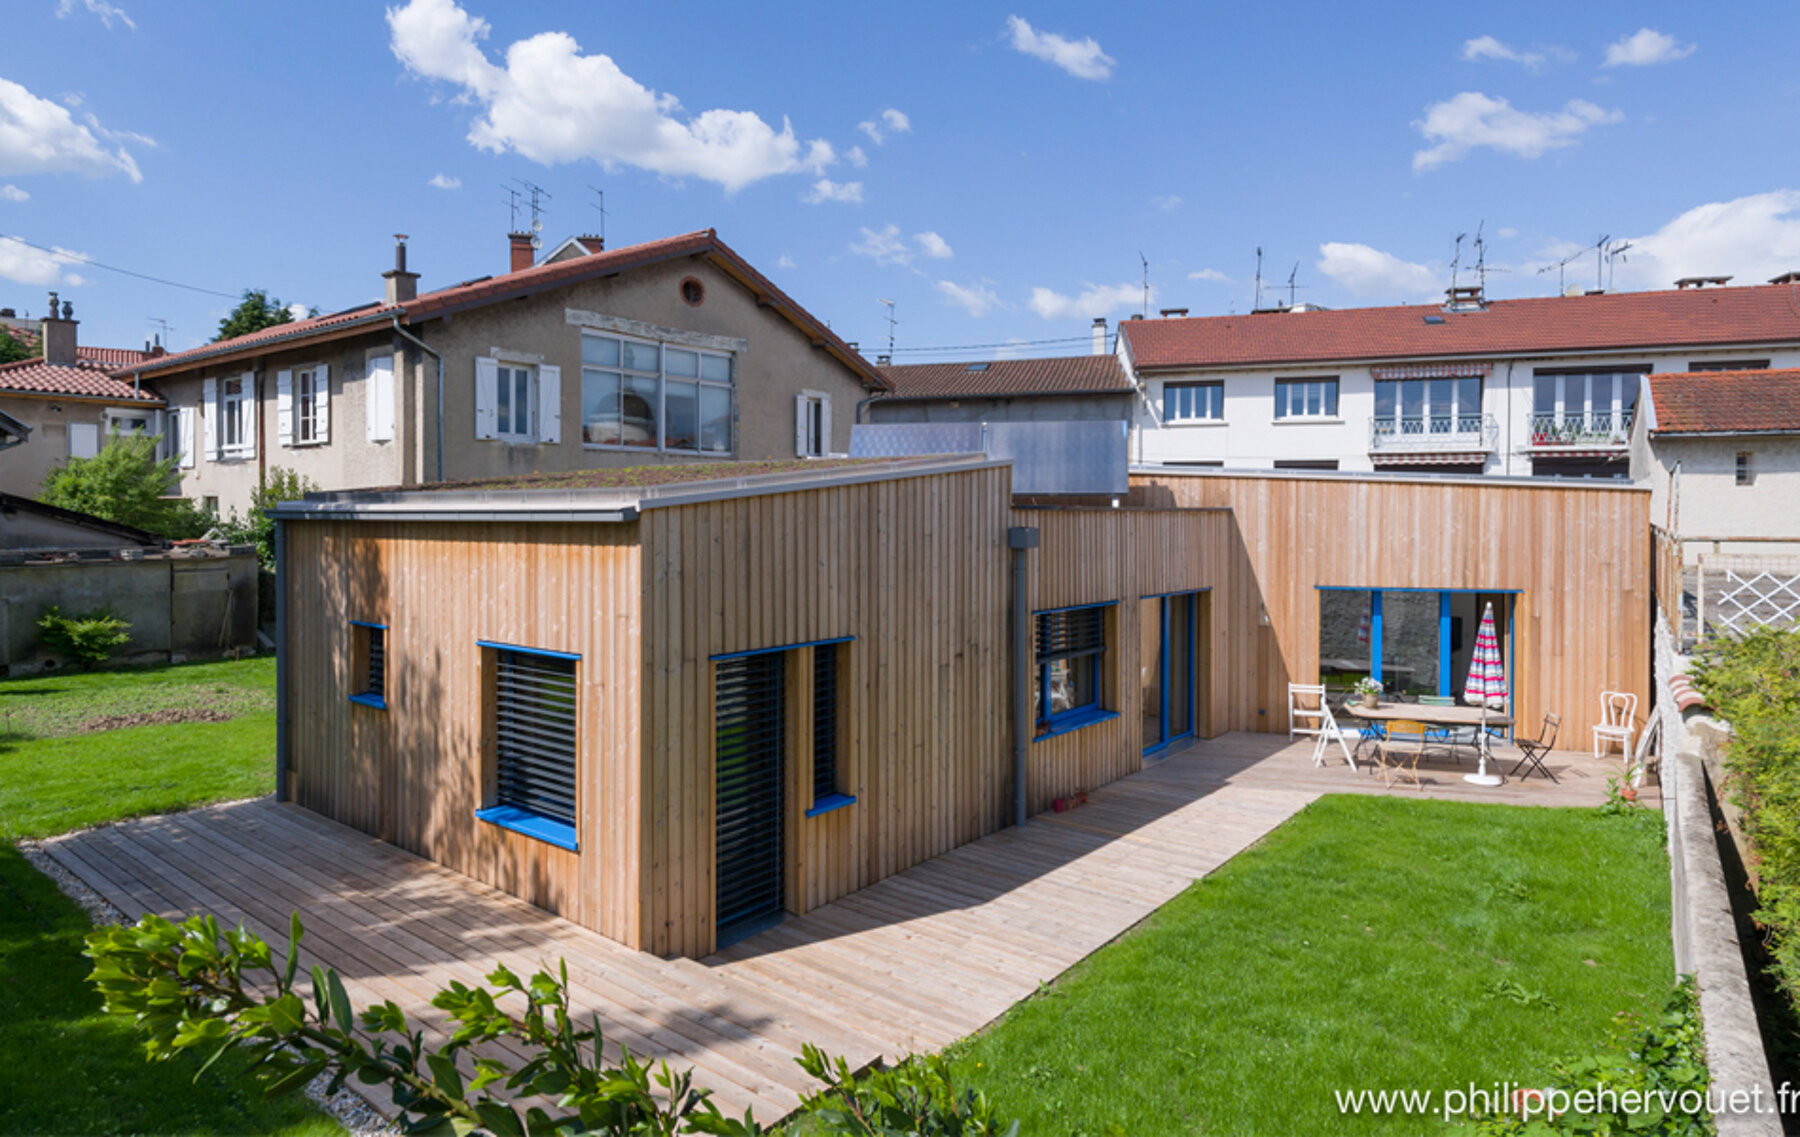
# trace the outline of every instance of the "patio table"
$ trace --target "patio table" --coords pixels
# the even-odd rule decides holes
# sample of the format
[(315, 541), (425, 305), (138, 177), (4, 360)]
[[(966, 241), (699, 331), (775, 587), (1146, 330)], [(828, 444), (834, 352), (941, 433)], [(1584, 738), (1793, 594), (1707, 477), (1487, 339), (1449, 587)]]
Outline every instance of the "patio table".
[(1366, 721), (1383, 721), (1406, 720), (1436, 726), (1476, 728), (1481, 759), (1478, 773), (1464, 775), (1464, 780), (1477, 785), (1496, 786), (1502, 783), (1500, 776), (1486, 773), (1489, 750), (1489, 738), (1486, 727), (1509, 726), (1514, 722), (1510, 715), (1474, 706), (1437, 706), (1422, 704), (1390, 703), (1382, 702), (1372, 709), (1356, 702), (1347, 705), (1347, 709), (1352, 716)]

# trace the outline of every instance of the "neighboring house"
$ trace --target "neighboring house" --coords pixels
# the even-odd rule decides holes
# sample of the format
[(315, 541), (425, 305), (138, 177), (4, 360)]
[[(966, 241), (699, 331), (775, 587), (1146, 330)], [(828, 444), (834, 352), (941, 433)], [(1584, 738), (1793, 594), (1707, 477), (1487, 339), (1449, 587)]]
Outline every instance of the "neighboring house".
[(1681, 542), (1684, 562), (1691, 564), (1703, 553), (1800, 555), (1800, 369), (1786, 369), (1649, 375), (1645, 384), (1644, 407), (1631, 437), (1631, 475), (1652, 490), (1651, 519)]
[(1454, 289), (1449, 304), (1334, 310), (1305, 306), (1235, 316), (1130, 320), (1121, 323), (1118, 351), (1139, 392), (1134, 419), (1133, 460), (1159, 465), (1366, 470), (1626, 478), (1627, 446), (1642, 374), (1800, 366), (1800, 284), (1790, 275), (1753, 287), (1681, 287), (1666, 291), (1486, 301), (1478, 288)]
[(1087, 419), (1126, 420), (1132, 417), (1133, 390), (1117, 355), (1105, 354), (1066, 357), (884, 366), (878, 369), (894, 390), (870, 402), (863, 417), (874, 423), (1053, 421)]
[(0, 492), (35, 498), (50, 470), (69, 459), (95, 456), (112, 431), (160, 436), (164, 431), (163, 401), (146, 387), (113, 377), (114, 370), (149, 357), (136, 350), (85, 347), (77, 344), (77, 322), (68, 303), (58, 307), (56, 294), (51, 294), (51, 310), (56, 314), (42, 321), (40, 331), (31, 341), (44, 349), (38, 357), (0, 366), (0, 412), (26, 430), (24, 439), (0, 422), (0, 447)]
[(492, 478), (610, 466), (823, 456), (845, 452), (855, 404), (888, 385), (869, 363), (707, 230), (603, 252), (593, 237), (567, 242), (535, 266), (529, 234), (511, 234), (512, 270), (419, 295), (401, 243), (381, 301), (146, 361), (117, 374), (146, 382), (167, 397), (181, 475), (179, 491), (223, 512), (244, 511), (270, 468), (287, 467), (327, 490)]

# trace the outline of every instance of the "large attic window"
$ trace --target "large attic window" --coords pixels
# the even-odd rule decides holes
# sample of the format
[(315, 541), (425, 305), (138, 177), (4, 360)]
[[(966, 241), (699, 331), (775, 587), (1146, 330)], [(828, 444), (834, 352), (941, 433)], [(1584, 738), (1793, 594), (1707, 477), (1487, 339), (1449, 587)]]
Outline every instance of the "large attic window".
[(983, 372), (989, 369), (989, 364), (985, 362), (968, 363), (966, 370), (970, 372)]

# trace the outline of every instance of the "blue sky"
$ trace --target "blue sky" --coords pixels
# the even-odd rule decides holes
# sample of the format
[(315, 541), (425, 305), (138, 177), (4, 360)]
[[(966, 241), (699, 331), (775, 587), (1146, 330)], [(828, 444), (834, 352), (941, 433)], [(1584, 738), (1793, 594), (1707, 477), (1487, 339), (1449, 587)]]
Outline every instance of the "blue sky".
[[(1611, 264), (1613, 288), (1666, 287), (1677, 275), (1729, 273), (1745, 284), (1800, 266), (1800, 79), (1791, 67), (1800, 9), (1790, 4), (1385, 5), (1372, 17), (1347, 4), (1197, 5), (1104, 12), (1090, 5), (614, 5), (467, 0), (224, 6), (120, 0), (14, 0), (0, 82), (0, 232), (73, 258), (0, 240), (0, 303), (40, 315), (48, 286), (76, 302), (84, 343), (137, 346), (166, 318), (175, 348), (209, 339), (229, 299), (128, 277), (77, 258), (232, 295), (252, 285), (329, 312), (374, 298), (399, 231), (426, 289), (505, 269), (506, 183), (521, 178), (548, 189), (543, 234), (549, 243), (598, 225), (589, 185), (605, 190), (609, 246), (710, 227), (805, 305), (871, 354), (886, 347), (885, 299), (894, 301), (902, 361), (945, 357), (920, 349), (1002, 343), (1012, 355), (1077, 351), (1095, 315), (1115, 321), (1142, 306), (1140, 251), (1150, 264), (1151, 305), (1218, 314), (1250, 307), (1258, 245), (1272, 302), (1297, 264), (1298, 299), (1336, 307), (1429, 300), (1447, 284), (1456, 235), (1483, 226), (1492, 295), (1549, 295), (1558, 275), (1537, 270), (1607, 235), (1633, 245)], [(1568, 282), (1594, 286), (1593, 252), (1568, 264)]]

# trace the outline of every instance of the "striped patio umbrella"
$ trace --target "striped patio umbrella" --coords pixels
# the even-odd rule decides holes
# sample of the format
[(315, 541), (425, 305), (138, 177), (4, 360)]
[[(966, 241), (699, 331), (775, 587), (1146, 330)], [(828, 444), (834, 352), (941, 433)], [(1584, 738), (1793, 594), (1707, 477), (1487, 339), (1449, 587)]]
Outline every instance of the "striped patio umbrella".
[(1491, 602), (1486, 605), (1476, 639), (1463, 697), (1467, 704), (1501, 710), (1506, 707), (1507, 687), (1504, 663), (1497, 635), (1494, 612)]

